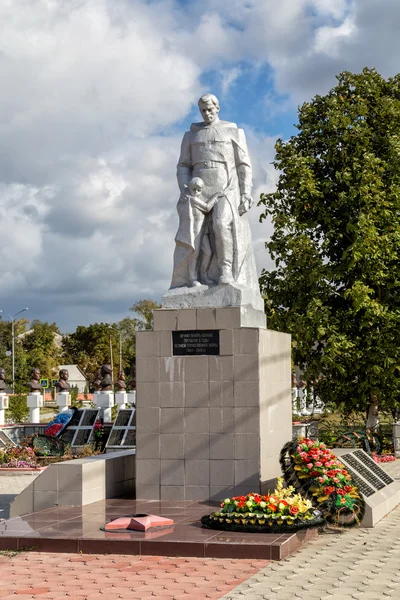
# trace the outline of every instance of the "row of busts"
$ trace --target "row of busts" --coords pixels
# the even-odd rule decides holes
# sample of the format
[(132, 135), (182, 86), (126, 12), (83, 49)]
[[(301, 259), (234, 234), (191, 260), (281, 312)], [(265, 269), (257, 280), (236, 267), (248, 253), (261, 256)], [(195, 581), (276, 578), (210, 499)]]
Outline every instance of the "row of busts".
[[(113, 389), (112, 372), (111, 365), (105, 364), (98, 373), (93, 384), (95, 391), (109, 391)], [(31, 378), (27, 385), (30, 393), (34, 393), (41, 392), (43, 389), (40, 383), (41, 375), (39, 368), (33, 368), (31, 372)], [(69, 391), (70, 386), (68, 382), (69, 377), (69, 373), (67, 369), (61, 369), (59, 372), (59, 379), (55, 385), (55, 388), (57, 393)], [(115, 384), (116, 391), (123, 392), (126, 390), (125, 374), (122, 370), (118, 375), (118, 378)], [(5, 376), (5, 372), (4, 368), (0, 367), (0, 393), (4, 393), (6, 389)], [(134, 380), (130, 383), (135, 387)]]
[(101, 392), (111, 391), (114, 384), (117, 392), (126, 392), (126, 377), (124, 372), (122, 371), (119, 372), (117, 381), (113, 384), (112, 377), (112, 369), (110, 364), (105, 364), (97, 374), (93, 385), (95, 391), (103, 391)]

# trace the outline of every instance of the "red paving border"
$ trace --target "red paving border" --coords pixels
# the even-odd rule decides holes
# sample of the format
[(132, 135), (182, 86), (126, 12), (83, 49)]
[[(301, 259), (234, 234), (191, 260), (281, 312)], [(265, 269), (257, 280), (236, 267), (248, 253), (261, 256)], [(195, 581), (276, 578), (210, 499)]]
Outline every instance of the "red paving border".
[(231, 590), (266, 566), (269, 561), (263, 560), (202, 559), (196, 558), (172, 558), (157, 556), (144, 557), (128, 555), (75, 555), (59, 553), (23, 553), (12, 556), (0, 555), (0, 600), (10, 600), (34, 598), (40, 600), (98, 600), (102, 597), (106, 600), (144, 600), (148, 599), (177, 600), (218, 600)]

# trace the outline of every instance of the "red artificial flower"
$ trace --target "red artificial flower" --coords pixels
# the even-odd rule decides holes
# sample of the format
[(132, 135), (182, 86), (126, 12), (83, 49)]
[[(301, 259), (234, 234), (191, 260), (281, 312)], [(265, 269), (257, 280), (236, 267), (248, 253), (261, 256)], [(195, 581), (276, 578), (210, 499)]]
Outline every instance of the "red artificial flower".
[(317, 477), (319, 476), (319, 472), (315, 471), (312, 471), (308, 474), (312, 477)]
[(291, 506), (289, 512), (294, 515), (298, 513), (299, 512), (299, 508), (295, 506)]
[(246, 501), (242, 500), (238, 503), (237, 507), (238, 505), (238, 508), (242, 508), (245, 504), (245, 502)]
[(276, 505), (272, 504), (270, 504), (266, 507), (270, 510), (274, 512), (278, 511), (277, 510), (277, 509)]
[(282, 504), (286, 506), (288, 506), (288, 502), (285, 500), (280, 500), (280, 504)]
[(326, 495), (331, 495), (335, 490), (334, 486), (327, 486), (324, 491)]
[(352, 491), (353, 487), (352, 489), (352, 486), (348, 485), (345, 485), (344, 488), (343, 488), (346, 493)]
[(344, 496), (346, 493), (344, 489), (339, 489), (338, 488), (337, 493), (340, 495)]

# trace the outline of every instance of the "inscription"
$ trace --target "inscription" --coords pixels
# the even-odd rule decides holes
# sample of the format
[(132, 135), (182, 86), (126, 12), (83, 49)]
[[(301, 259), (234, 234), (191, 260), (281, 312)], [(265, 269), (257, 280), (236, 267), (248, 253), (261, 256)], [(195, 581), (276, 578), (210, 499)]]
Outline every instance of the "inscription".
[(347, 454), (340, 457), (344, 460), (354, 469), (358, 471), (363, 478), (371, 485), (375, 487), (378, 491), (379, 490), (385, 487), (385, 484), (377, 477), (362, 463), (354, 456), (350, 454)]
[(358, 450), (358, 451), (354, 452), (354, 456), (359, 460), (364, 462), (368, 467), (372, 471), (384, 482), (388, 485), (394, 481), (393, 478), (388, 475), (371, 457), (367, 455), (362, 451)]
[(172, 331), (173, 341), (173, 356), (196, 355), (219, 355), (220, 351), (219, 330), (192, 330), (190, 331)]
[(375, 490), (367, 484), (364, 480), (359, 477), (355, 471), (346, 465), (347, 470), (351, 476), (354, 483), (362, 494), (367, 497), (372, 496), (375, 492)]

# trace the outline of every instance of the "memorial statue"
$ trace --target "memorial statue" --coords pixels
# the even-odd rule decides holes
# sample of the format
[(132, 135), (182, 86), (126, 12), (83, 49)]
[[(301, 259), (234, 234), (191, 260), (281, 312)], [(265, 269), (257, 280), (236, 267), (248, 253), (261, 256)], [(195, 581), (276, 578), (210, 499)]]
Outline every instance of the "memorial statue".
[(100, 371), (98, 371), (95, 376), (95, 379), (93, 383), (93, 387), (96, 392), (101, 390), (101, 380), (102, 379)]
[(5, 369), (2, 367), (0, 367), (0, 393), (4, 393), (5, 389), (6, 389), (5, 376)]
[(59, 379), (55, 386), (57, 393), (64, 392), (68, 392), (70, 387), (69, 382), (68, 384), (69, 373), (67, 369), (61, 369), (59, 372)]
[(40, 376), (41, 378), (40, 370), (37, 368), (33, 368), (31, 372), (31, 379), (27, 384), (30, 393), (34, 393), (41, 392), (42, 388), (40, 384)]
[(171, 289), (204, 286), (210, 287), (229, 284), (242, 286), (253, 289), (259, 297), (259, 288), (250, 229), (246, 213), (254, 203), (251, 196), (252, 180), (252, 171), (244, 132), (234, 123), (220, 120), (218, 114), (220, 109), (218, 100), (213, 94), (205, 94), (200, 99), (198, 105), (204, 121), (192, 124), (189, 132), (184, 135), (177, 170), (177, 177), (180, 190), (180, 196), (177, 207), (180, 219), (179, 229), (175, 239), (176, 243)]
[(126, 391), (126, 385), (125, 381), (126, 377), (124, 372), (122, 371), (121, 370), (118, 374), (118, 378), (115, 384), (116, 390), (120, 392), (122, 392)]
[(110, 364), (106, 364), (101, 367), (101, 378), (102, 376), (100, 387), (101, 387), (101, 391), (108, 391), (112, 389), (112, 369)]

